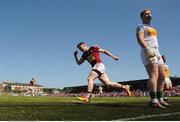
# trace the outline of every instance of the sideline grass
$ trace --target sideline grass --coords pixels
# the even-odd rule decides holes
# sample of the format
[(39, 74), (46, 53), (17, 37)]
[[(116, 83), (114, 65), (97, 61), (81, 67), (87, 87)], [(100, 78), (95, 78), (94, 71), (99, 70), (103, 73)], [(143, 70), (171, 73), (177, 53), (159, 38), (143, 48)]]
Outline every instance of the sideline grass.
[[(147, 106), (147, 101), (150, 99), (146, 97), (122, 97), (118, 98), (114, 97), (102, 98), (95, 98), (91, 99), (91, 103), (83, 103), (79, 102), (76, 98), (72, 97), (39, 97), (35, 98), (31, 97), (6, 96), (0, 96), (0, 120), (3, 121), (18, 121), (16, 120), (26, 121), (30, 120), (35, 121), (39, 120), (42, 121), (67, 121), (65, 120), (75, 121), (86, 120), (84, 121), (98, 120), (96, 121), (103, 120), (117, 120), (125, 118), (130, 118), (147, 115), (155, 115), (159, 114), (168, 113), (180, 112), (180, 97), (171, 97), (169, 101), (174, 106), (166, 109), (152, 109)], [(166, 117), (154, 117), (142, 120), (180, 120), (180, 115), (173, 115)]]

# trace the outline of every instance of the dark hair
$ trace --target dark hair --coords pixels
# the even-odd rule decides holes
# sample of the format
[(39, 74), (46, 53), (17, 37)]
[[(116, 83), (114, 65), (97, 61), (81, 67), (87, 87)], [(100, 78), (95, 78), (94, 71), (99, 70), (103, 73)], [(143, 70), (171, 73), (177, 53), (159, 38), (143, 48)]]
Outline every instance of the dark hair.
[(80, 42), (77, 46), (77, 48), (81, 47), (79, 46), (86, 43), (84, 42)]
[(167, 57), (164, 55), (161, 56), (164, 62), (166, 62), (165, 58)]
[(141, 11), (140, 16), (142, 20), (142, 17), (146, 11), (152, 11), (149, 9), (143, 9), (145, 10)]
[(167, 57), (164, 55), (162, 55), (162, 57)]

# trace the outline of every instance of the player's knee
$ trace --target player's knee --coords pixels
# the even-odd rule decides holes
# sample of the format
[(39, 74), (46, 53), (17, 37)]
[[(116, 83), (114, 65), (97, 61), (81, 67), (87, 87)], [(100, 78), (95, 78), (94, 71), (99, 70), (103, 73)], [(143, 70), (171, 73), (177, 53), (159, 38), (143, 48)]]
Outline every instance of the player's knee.
[(108, 87), (112, 87), (113, 85), (113, 83), (106, 83), (104, 84)]
[(151, 75), (153, 76), (150, 76), (149, 81), (152, 82), (156, 82), (158, 79), (159, 78), (155, 75)]
[(87, 80), (88, 82), (92, 82), (94, 80), (92, 78), (88, 77)]

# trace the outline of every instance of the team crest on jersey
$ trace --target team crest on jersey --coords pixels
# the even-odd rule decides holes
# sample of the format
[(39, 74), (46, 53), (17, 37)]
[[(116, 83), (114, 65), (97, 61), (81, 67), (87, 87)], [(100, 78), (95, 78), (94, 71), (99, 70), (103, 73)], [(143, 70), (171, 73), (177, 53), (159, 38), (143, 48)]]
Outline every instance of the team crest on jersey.
[(92, 54), (88, 56), (87, 59), (89, 62), (93, 62), (95, 59), (92, 55)]
[(147, 32), (149, 36), (157, 36), (157, 31), (153, 28), (147, 27)]

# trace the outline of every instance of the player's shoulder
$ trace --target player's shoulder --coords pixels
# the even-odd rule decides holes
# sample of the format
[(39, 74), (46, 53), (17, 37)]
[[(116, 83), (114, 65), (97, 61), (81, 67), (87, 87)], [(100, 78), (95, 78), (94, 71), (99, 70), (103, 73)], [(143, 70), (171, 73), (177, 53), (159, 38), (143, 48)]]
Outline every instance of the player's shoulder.
[(144, 30), (145, 26), (143, 23), (142, 23), (138, 24), (138, 25), (136, 29), (137, 32)]
[(96, 47), (95, 48), (100, 46), (96, 45), (93, 45), (92, 47)]
[(97, 45), (93, 45), (93, 46), (89, 48), (93, 49), (97, 49), (101, 48)]
[(143, 27), (146, 26), (142, 23), (140, 23), (136, 26), (139, 27)]

